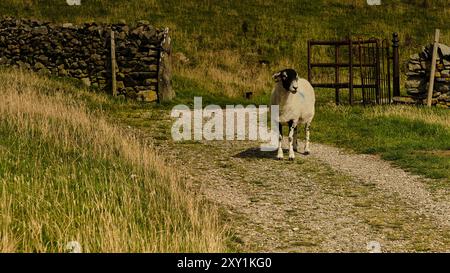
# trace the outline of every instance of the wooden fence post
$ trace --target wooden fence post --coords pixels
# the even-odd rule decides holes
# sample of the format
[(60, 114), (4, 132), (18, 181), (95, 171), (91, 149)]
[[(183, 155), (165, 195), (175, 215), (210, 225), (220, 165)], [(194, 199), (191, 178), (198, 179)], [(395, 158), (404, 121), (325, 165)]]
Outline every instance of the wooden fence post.
[(110, 44), (111, 50), (110, 48), (111, 56), (111, 91), (113, 96), (116, 96), (117, 94), (116, 75), (116, 60), (115, 45), (115, 41), (114, 32), (111, 28), (110, 33)]
[(396, 97), (400, 96), (400, 80), (399, 51), (399, 40), (398, 35), (397, 33), (393, 33), (392, 45), (393, 53), (392, 57), (393, 61), (393, 96)]
[(339, 59), (339, 45), (336, 44), (335, 47), (335, 87), (335, 101), (336, 105), (339, 105), (340, 103), (340, 90), (339, 85), (340, 81), (339, 72), (339, 65), (338, 67)]
[(349, 104), (352, 105), (353, 105), (353, 45), (352, 40), (350, 35), (349, 37), (349, 57), (348, 55), (349, 61)]
[(381, 74), (381, 69), (380, 50), (380, 43), (378, 39), (376, 39), (375, 57), (376, 61), (375, 60), (376, 65), (375, 70), (376, 75), (375, 76), (375, 83), (376, 87), (375, 90), (375, 94), (376, 104), (381, 104), (381, 99), (380, 101), (381, 93), (381, 78), (380, 80)]
[(308, 40), (307, 45), (307, 53), (308, 61), (307, 59), (308, 76), (308, 80), (311, 84), (312, 80), (312, 76), (311, 61), (311, 42), (312, 41)]
[(431, 67), (429, 81), (428, 93), (427, 98), (427, 107), (431, 107), (432, 102), (432, 98), (434, 86), (435, 75), (436, 67), (437, 51), (438, 47), (440, 30), (436, 28), (435, 33), (435, 35), (433, 49)]
[(164, 36), (160, 46), (159, 52), (158, 63), (158, 81), (157, 94), (158, 102), (162, 102), (171, 101), (175, 97), (175, 93), (172, 88), (171, 81), (172, 68), (171, 67), (171, 40), (168, 34), (170, 29), (166, 28), (164, 31)]

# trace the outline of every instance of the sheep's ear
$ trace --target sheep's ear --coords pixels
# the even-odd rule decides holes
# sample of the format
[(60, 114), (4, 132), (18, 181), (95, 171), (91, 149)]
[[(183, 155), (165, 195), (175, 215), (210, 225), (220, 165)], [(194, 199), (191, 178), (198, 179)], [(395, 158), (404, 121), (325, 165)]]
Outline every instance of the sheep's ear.
[(280, 71), (278, 72), (274, 74), (273, 74), (272, 78), (277, 82), (279, 81), (282, 75), (282, 71)]
[(280, 71), (274, 74), (273, 74), (272, 78), (277, 82), (281, 79), (285, 80), (287, 78), (287, 74), (286, 71), (282, 70), (284, 71)]

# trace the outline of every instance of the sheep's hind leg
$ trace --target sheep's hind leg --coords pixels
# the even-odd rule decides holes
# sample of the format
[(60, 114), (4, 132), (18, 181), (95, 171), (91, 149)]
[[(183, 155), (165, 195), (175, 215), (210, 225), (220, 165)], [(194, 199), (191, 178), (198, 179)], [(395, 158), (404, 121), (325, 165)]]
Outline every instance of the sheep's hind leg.
[(310, 140), (310, 122), (307, 122), (305, 126), (305, 133), (306, 137), (305, 138), (305, 149), (304, 154), (306, 155), (310, 154), (309, 142)]
[(289, 160), (293, 160), (295, 159), (295, 155), (293, 146), (294, 138), (294, 133), (296, 130), (296, 123), (295, 123), (292, 121), (290, 121), (289, 124)]
[(299, 152), (298, 143), (298, 128), (297, 125), (294, 129), (294, 133), (293, 138), (294, 136), (293, 145), (294, 152)]
[(283, 159), (282, 141), (283, 140), (282, 131), (282, 126), (280, 122), (279, 127), (279, 139), (278, 148), (277, 159), (281, 160), (282, 159)]

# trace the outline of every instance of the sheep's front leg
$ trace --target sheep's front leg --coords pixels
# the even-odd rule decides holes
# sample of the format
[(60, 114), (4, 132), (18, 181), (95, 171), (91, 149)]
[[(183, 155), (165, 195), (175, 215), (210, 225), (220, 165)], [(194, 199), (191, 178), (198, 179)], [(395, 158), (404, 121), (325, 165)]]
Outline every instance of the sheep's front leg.
[(293, 160), (295, 159), (294, 146), (293, 148), (294, 136), (294, 132), (295, 134), (297, 124), (292, 121), (290, 121), (289, 124), (289, 160)]
[(310, 122), (307, 122), (305, 126), (305, 132), (306, 136), (305, 143), (305, 149), (304, 154), (306, 155), (310, 154), (309, 142), (310, 138)]
[(282, 141), (283, 140), (282, 131), (282, 126), (280, 122), (279, 127), (279, 138), (278, 149), (277, 158), (281, 160), (282, 159), (283, 159)]

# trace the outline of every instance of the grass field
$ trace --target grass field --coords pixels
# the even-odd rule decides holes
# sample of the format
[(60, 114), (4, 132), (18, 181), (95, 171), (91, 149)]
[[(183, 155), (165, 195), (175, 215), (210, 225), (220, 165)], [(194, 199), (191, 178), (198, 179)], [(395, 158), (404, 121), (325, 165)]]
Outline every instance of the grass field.
[(443, 179), (441, 186), (449, 187), (450, 178), (450, 117), (448, 109), (430, 109), (423, 107), (414, 107), (397, 105), (370, 107), (365, 108), (361, 107), (337, 106), (331, 103), (327, 106), (322, 106), (318, 108), (312, 135), (315, 141), (332, 144), (339, 147), (345, 147), (362, 153), (379, 154), (384, 159), (392, 161), (397, 165), (414, 173), (422, 174), (430, 178)]
[[(227, 0), (223, 1), (141, 0), (84, 0), (81, 6), (68, 6), (64, 0), (5, 0), (0, 3), (1, 14), (43, 19), (55, 22), (71, 22), (80, 23), (88, 21), (105, 22), (117, 22), (122, 19), (131, 24), (141, 19), (148, 20), (156, 26), (168, 26), (171, 30), (175, 51), (184, 53), (190, 60), (190, 65), (177, 67), (176, 71), (181, 79), (192, 80), (212, 94), (223, 95), (230, 97), (241, 97), (245, 91), (251, 91), (259, 95), (267, 95), (270, 91), (271, 75), (282, 67), (291, 66), (299, 70), (301, 75), (306, 77), (306, 40), (311, 39), (341, 39), (348, 35), (391, 39), (392, 32), (398, 32), (401, 42), (401, 60), (405, 60), (410, 54), (419, 51), (421, 46), (433, 41), (434, 28), (439, 27), (441, 31), (441, 42), (450, 44), (450, 27), (448, 20), (450, 13), (446, 1), (432, 0), (398, 0), (382, 1), (382, 6), (368, 6), (365, 0), (319, 0), (239, 1)], [(269, 61), (269, 66), (261, 66), (259, 61)]]
[(209, 252), (224, 251), (223, 230), (219, 225), (216, 210), (189, 193), (186, 184), (173, 169), (169, 168), (149, 144), (143, 142), (106, 121), (99, 111), (91, 112), (82, 101), (89, 101), (91, 106), (104, 104), (108, 98), (87, 92), (64, 83), (42, 78), (32, 74), (14, 71), (0, 71), (0, 92), (2, 96), (0, 103), (0, 207), (1, 214), (0, 229), (0, 252), (64, 252), (65, 243), (74, 240), (80, 242), (84, 252)]

